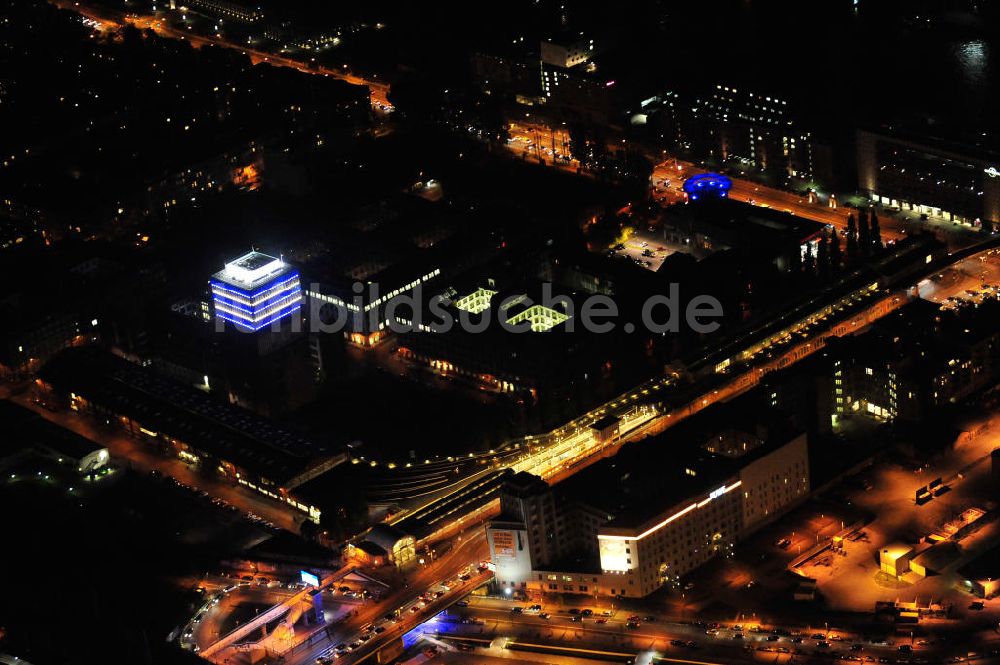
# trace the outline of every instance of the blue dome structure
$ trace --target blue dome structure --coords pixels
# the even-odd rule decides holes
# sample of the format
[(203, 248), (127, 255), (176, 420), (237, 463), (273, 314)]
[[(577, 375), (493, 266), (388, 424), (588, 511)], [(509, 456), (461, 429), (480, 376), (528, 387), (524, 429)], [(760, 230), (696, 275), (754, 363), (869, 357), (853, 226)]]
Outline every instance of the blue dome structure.
[(684, 181), (682, 187), (683, 191), (687, 194), (690, 200), (697, 200), (702, 197), (721, 198), (726, 198), (732, 186), (732, 181), (727, 177), (723, 175), (715, 173), (703, 173), (691, 177)]

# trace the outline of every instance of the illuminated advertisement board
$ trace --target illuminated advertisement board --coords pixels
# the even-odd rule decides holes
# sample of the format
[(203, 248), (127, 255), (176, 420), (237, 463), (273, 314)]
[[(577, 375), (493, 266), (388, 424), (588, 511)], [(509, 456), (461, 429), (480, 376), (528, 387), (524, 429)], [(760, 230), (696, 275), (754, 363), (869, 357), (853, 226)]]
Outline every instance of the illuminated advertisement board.
[(320, 587), (320, 580), (316, 575), (304, 570), (300, 570), (300, 578), (303, 583), (316, 587)]
[(515, 558), (515, 553), (514, 536), (513, 532), (507, 531), (493, 531), (493, 553), (494, 557), (500, 557)]
[(598, 539), (601, 569), (605, 571), (622, 572), (635, 568), (636, 566), (630, 563), (631, 555), (625, 550), (630, 549), (626, 540), (604, 538), (599, 535)]

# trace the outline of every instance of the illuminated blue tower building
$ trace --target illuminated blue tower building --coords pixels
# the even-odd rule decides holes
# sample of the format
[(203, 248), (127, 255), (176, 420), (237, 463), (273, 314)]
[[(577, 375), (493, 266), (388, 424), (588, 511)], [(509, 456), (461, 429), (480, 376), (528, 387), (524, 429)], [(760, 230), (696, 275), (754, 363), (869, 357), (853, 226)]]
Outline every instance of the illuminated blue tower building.
[(292, 317), (297, 314), (302, 304), (302, 292), (298, 270), (279, 259), (256, 251), (252, 251), (224, 265), (224, 269), (214, 274), (210, 281), (216, 317), (234, 325), (243, 331), (259, 331), (280, 320)]

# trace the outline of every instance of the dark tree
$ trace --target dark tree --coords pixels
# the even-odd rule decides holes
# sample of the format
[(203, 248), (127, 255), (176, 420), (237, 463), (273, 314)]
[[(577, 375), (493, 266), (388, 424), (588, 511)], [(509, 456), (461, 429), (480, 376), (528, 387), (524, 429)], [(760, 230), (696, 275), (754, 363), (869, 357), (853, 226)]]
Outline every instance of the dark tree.
[(811, 245), (807, 245), (807, 249), (803, 258), (803, 272), (805, 276), (810, 278), (816, 276), (816, 258)]
[(859, 255), (858, 240), (858, 234), (854, 214), (848, 216), (846, 249), (848, 264), (854, 264), (857, 260)]
[(874, 210), (871, 210), (870, 217), (870, 224), (871, 246), (874, 253), (878, 253), (883, 249), (883, 245), (881, 237), (879, 220)]
[(824, 279), (827, 279), (831, 273), (830, 256), (830, 238), (825, 228), (818, 244), (817, 263), (817, 271), (819, 276)]
[(570, 154), (586, 168), (599, 171), (603, 169), (608, 160), (607, 137), (601, 128), (572, 122), (568, 127)]
[(830, 236), (829, 255), (831, 271), (834, 274), (838, 273), (841, 269), (843, 259), (839, 235), (835, 228)]
[(797, 278), (802, 270), (802, 256), (800, 248), (796, 248), (796, 251), (793, 251), (789, 257), (788, 272)]
[(488, 140), (499, 145), (505, 145), (509, 137), (509, 126), (503, 109), (492, 100), (488, 99), (477, 103), (476, 110), (479, 125)]
[(862, 256), (868, 256), (871, 252), (871, 235), (867, 210), (863, 209), (859, 211), (858, 228), (858, 246)]

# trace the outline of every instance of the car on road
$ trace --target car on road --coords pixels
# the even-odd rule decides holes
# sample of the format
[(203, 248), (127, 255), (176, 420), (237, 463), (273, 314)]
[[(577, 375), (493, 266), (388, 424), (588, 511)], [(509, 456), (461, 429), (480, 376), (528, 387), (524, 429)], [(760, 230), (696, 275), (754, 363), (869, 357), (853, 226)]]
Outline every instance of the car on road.
[(602, 617), (603, 618), (600, 618), (596, 619), (595, 623), (597, 624), (601, 624), (602, 625), (607, 623), (607, 619)]
[(545, 612), (541, 612), (538, 616), (542, 619), (548, 619), (550, 618), (550, 614)]
[(457, 607), (467, 607), (469, 606), (469, 602), (465, 600), (461, 600), (455, 603), (456, 608)]
[(983, 601), (974, 601), (969, 605), (969, 609), (975, 611), (980, 611), (984, 609), (985, 605)]
[(580, 612), (581, 616), (588, 617), (593, 615), (593, 610), (589, 609), (582, 609)]

